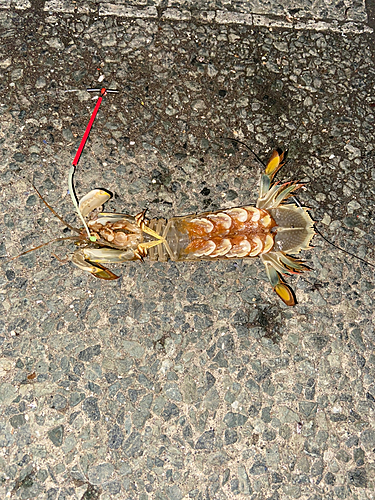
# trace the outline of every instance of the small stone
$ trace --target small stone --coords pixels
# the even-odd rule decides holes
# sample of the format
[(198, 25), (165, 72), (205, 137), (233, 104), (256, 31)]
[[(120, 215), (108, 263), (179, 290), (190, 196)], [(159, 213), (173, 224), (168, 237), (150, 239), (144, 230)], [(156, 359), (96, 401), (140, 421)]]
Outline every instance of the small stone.
[(167, 486), (165, 489), (165, 490), (168, 500), (182, 500), (184, 497), (184, 495), (181, 490), (177, 485), (173, 485), (171, 486)]
[(48, 436), (49, 438), (56, 447), (58, 447), (62, 445), (64, 434), (64, 427), (65, 426), (61, 425), (49, 431), (48, 432)]
[(226, 352), (231, 352), (234, 350), (235, 346), (234, 340), (232, 335), (225, 335), (219, 339), (217, 344), (219, 348)]
[(88, 473), (88, 479), (91, 484), (95, 485), (99, 485), (108, 480), (114, 471), (114, 466), (110, 463), (103, 463), (96, 466), (89, 468)]
[[(121, 490), (121, 483), (118, 481), (110, 481), (103, 485), (103, 490), (107, 492), (111, 495), (117, 495)], [(83, 500), (85, 500), (84, 497)]]
[(347, 416), (343, 414), (337, 413), (335, 413), (330, 415), (330, 420), (333, 422), (342, 422), (347, 420)]
[(263, 432), (262, 437), (265, 441), (272, 441), (276, 439), (276, 432), (272, 429), (267, 429)]
[(325, 225), (328, 226), (330, 225), (332, 219), (331, 218), (327, 213), (324, 213), (324, 215), (320, 222)]
[(79, 466), (76, 465), (72, 467), (72, 468), (70, 471), (70, 475), (73, 479), (77, 481), (81, 481), (84, 483), (86, 480), (86, 478), (84, 474), (80, 471)]
[(336, 458), (340, 461), (346, 463), (350, 461), (350, 457), (346, 451), (342, 449), (340, 449), (336, 454)]
[(116, 423), (109, 432), (108, 439), (108, 447), (111, 449), (117, 449), (122, 445), (124, 438), (124, 436), (119, 426)]
[(8, 254), (7, 253), (6, 247), (4, 242), (1, 242), (0, 245), (0, 257), (4, 257)]
[(50, 407), (59, 411), (60, 411), (64, 410), (67, 406), (68, 404), (67, 399), (63, 396), (59, 394), (55, 394), (57, 395), (54, 395), (50, 403)]
[(238, 470), (239, 489), (242, 494), (247, 496), (251, 494), (253, 492), (252, 491), (249, 479), (246, 470), (244, 466), (238, 466), (237, 472)]
[(17, 68), (11, 72), (11, 79), (14, 80), (18, 80), (22, 78), (23, 74), (23, 69), (21, 68)]
[(278, 414), (276, 415), (279, 419), (282, 424), (287, 423), (292, 423), (297, 422), (299, 421), (299, 417), (297, 413), (290, 409), (286, 406), (280, 406), (277, 412)]
[(82, 407), (83, 411), (87, 414), (88, 418), (93, 421), (97, 421), (100, 420), (100, 413), (97, 402), (97, 398), (93, 397), (89, 397), (83, 402)]
[(37, 201), (37, 197), (34, 195), (32, 195), (28, 197), (26, 201), (26, 206), (33, 206), (35, 205)]
[(324, 480), (326, 484), (330, 485), (334, 485), (336, 481), (335, 475), (333, 473), (329, 472), (325, 475), (325, 476)]
[(281, 474), (274, 472), (271, 475), (271, 483), (275, 484), (279, 484), (283, 482), (283, 478)]
[(98, 345), (92, 346), (89, 347), (80, 352), (78, 356), (78, 359), (82, 361), (87, 361), (85, 362), (92, 360), (93, 357), (99, 355), (101, 351), (101, 347), (99, 343)]
[(69, 404), (72, 408), (73, 407), (77, 405), (83, 400), (85, 399), (85, 394), (83, 393), (74, 392), (70, 394), (69, 399)]
[(361, 205), (355, 200), (351, 200), (347, 205), (347, 212), (348, 214), (352, 214), (355, 210), (357, 210), (361, 208)]
[(184, 306), (184, 312), (193, 313), (195, 312), (204, 314), (205, 315), (209, 315), (211, 312), (211, 308), (206, 304), (191, 304), (193, 305)]
[(183, 396), (183, 400), (186, 404), (190, 404), (196, 401), (197, 395), (197, 390), (196, 383), (194, 379), (194, 378), (187, 374), (184, 377), (181, 388)]
[(285, 440), (289, 440), (289, 439), (292, 434), (292, 432), (289, 426), (288, 425), (284, 425), (280, 427), (279, 432), (280, 436)]
[(365, 455), (364, 451), (360, 448), (355, 448), (353, 451), (353, 460), (356, 461), (360, 459), (363, 459)]
[(183, 437), (188, 440), (192, 438), (193, 436), (192, 428), (190, 424), (189, 424), (185, 426), (183, 430)]
[(169, 402), (167, 402), (163, 409), (162, 416), (166, 422), (167, 421), (169, 420), (173, 417), (178, 417), (180, 412), (178, 407), (173, 403)]
[(226, 429), (224, 435), (224, 440), (226, 445), (228, 445), (236, 443), (238, 439), (238, 435), (236, 430), (232, 429)]
[(252, 395), (256, 395), (259, 393), (260, 387), (253, 379), (248, 379), (245, 385)]
[(13, 158), (16, 162), (21, 163), (23, 163), (25, 161), (25, 157), (23, 153), (19, 152), (16, 152), (13, 156)]
[(19, 427), (25, 424), (26, 422), (26, 420), (24, 414), (19, 414), (12, 416), (9, 420), (9, 421), (13, 428), (17, 429)]
[(192, 101), (191, 106), (192, 107), (194, 111), (202, 112), (206, 109), (206, 105), (204, 101), (202, 99), (199, 99)]
[(349, 154), (348, 156), (350, 160), (361, 157), (361, 150), (358, 148), (350, 144), (346, 144), (344, 147), (344, 150), (347, 150)]
[(322, 459), (318, 460), (312, 465), (310, 473), (312, 477), (321, 476), (323, 472), (325, 465), (323, 461)]
[(375, 430), (371, 429), (365, 429), (361, 434), (360, 438), (361, 442), (366, 450), (370, 451), (374, 449), (375, 445)]
[(214, 430), (211, 430), (204, 432), (199, 438), (194, 448), (198, 450), (202, 449), (209, 450), (213, 450), (214, 448), (215, 438), (215, 434)]
[(116, 381), (118, 377), (116, 373), (112, 372), (107, 372), (109, 373), (105, 373), (105, 378), (108, 384), (112, 384)]
[(147, 420), (151, 417), (151, 413), (147, 410), (141, 409), (135, 411), (132, 415), (132, 422), (134, 426), (138, 429), (139, 429), (143, 428)]
[(265, 463), (263, 462), (255, 462), (249, 471), (249, 473), (255, 475), (259, 475), (264, 473), (267, 472), (267, 467)]
[(74, 435), (73, 434), (69, 434), (66, 438), (62, 448), (65, 454), (69, 453), (75, 447), (77, 443), (77, 441)]
[(174, 108), (170, 105), (168, 105), (165, 110), (165, 112), (168, 116), (172, 116), (178, 113), (178, 110)]
[[(258, 416), (260, 408), (259, 405), (253, 404), (249, 407), (248, 412), (249, 416), (253, 418), (257, 416)], [(268, 424), (271, 420), (271, 418), (269, 412), (268, 415)], [(262, 418), (263, 416), (263, 409), (262, 411)], [(264, 422), (263, 418), (262, 419)]]
[(46, 79), (42, 76), (38, 78), (35, 84), (35, 87), (39, 89), (45, 87), (46, 83)]
[(0, 62), (0, 68), (5, 69), (9, 67), (12, 63), (12, 59), (10, 57), (1, 61)]
[(349, 228), (353, 228), (359, 225), (360, 223), (359, 219), (358, 219), (354, 216), (348, 216), (343, 219), (343, 224)]
[(147, 410), (150, 409), (153, 401), (153, 395), (151, 394), (146, 394), (142, 399), (139, 404), (139, 408), (143, 410)]
[(17, 396), (17, 388), (12, 385), (12, 384), (6, 382), (0, 385), (0, 402), (4, 404), (5, 405), (11, 403)]
[(218, 72), (218, 71), (213, 64), (208, 64), (207, 67), (207, 73), (209, 77), (215, 77)]
[(222, 485), (223, 486), (228, 482), (230, 475), (230, 469), (228, 468), (226, 469), (225, 470), (223, 474)]
[(123, 348), (130, 356), (135, 358), (138, 359), (142, 358), (144, 353), (144, 349), (141, 345), (140, 343), (133, 341), (122, 341), (122, 344), (121, 342)]
[(307, 386), (305, 389), (305, 398), (308, 400), (313, 400), (315, 396), (316, 387), (315, 380), (312, 378), (311, 378), (307, 381), (306, 386)]
[(167, 397), (172, 400), (178, 401), (182, 401), (182, 396), (177, 384), (173, 382), (169, 382), (165, 384), (164, 388), (164, 392)]
[[(62, 131), (62, 135), (64, 139), (65, 140), (69, 142), (73, 141), (75, 139), (71, 130), (72, 129), (63, 129)], [(96, 309), (91, 309), (89, 312), (89, 314), (94, 311), (96, 311)]]
[(128, 392), (129, 398), (132, 403), (135, 403), (138, 399), (139, 394), (143, 391), (141, 391), (133, 389), (129, 389)]
[(230, 428), (241, 426), (245, 424), (248, 419), (249, 418), (245, 415), (238, 413), (228, 412), (223, 419), (227, 426)]
[(164, 396), (159, 396), (155, 398), (154, 405), (152, 409), (153, 413), (160, 416), (162, 413), (163, 409), (166, 404), (166, 400)]
[(300, 498), (301, 494), (301, 490), (300, 485), (295, 485), (287, 484), (289, 485), (284, 485), (283, 489), (285, 496), (285, 498), (296, 498), (296, 499)]
[(140, 375), (139, 373), (138, 379), (139, 383), (149, 390), (152, 390), (153, 388), (154, 382), (148, 378), (142, 372)]
[(216, 380), (216, 379), (211, 373), (207, 371), (206, 374), (206, 381), (207, 391), (215, 384)]
[(143, 445), (141, 436), (140, 436), (139, 432), (133, 431), (123, 445), (123, 449), (125, 454), (129, 457), (133, 457), (134, 458), (138, 457), (143, 453), (142, 446)]
[(213, 411), (220, 407), (220, 397), (218, 392), (215, 388), (211, 388), (207, 393), (203, 401), (203, 404), (206, 409)]
[(240, 494), (239, 493), (239, 482), (237, 478), (231, 480), (231, 490), (234, 495)]
[(360, 349), (362, 351), (364, 351), (366, 348), (365, 343), (364, 343), (360, 329), (356, 328), (354, 328), (351, 332), (349, 336), (357, 345)]
[(116, 37), (114, 33), (111, 33), (106, 36), (102, 38), (102, 46), (105, 47), (113, 47), (117, 45), (117, 42)]
[(299, 410), (302, 414), (303, 416), (307, 418), (315, 415), (317, 411), (317, 403), (308, 401), (303, 401), (299, 403)]
[(356, 487), (362, 487), (366, 488), (367, 486), (367, 474), (365, 469), (363, 468), (357, 468), (348, 472), (348, 477), (349, 483)]
[(50, 47), (55, 49), (59, 51), (62, 51), (65, 47), (62, 41), (57, 37), (53, 37), (51, 38), (46, 40), (46, 42)]
[(263, 422), (268, 423), (272, 422), (271, 421), (271, 414), (270, 416), (271, 407), (264, 407), (262, 410), (261, 414), (261, 418)]

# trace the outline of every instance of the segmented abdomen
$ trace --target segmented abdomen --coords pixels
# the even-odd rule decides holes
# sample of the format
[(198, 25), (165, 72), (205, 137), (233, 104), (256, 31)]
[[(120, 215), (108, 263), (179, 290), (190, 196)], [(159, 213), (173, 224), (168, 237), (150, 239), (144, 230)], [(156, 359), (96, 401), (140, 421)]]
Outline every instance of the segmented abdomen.
[(161, 229), (166, 242), (163, 249), (159, 247), (150, 253), (151, 259), (165, 260), (169, 258), (173, 260), (183, 260), (254, 257), (260, 254), (267, 252), (273, 247), (274, 239), (271, 230), (276, 224), (267, 211), (249, 206), (235, 208), (181, 217), (174, 217), (168, 221), (164, 227), (160, 228), (160, 220), (151, 220), (151, 227)]

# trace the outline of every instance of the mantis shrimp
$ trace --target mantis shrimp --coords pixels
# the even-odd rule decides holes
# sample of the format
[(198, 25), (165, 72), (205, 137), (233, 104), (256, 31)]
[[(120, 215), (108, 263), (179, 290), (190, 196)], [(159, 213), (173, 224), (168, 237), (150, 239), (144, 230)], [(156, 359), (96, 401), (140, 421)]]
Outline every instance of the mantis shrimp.
[(75, 265), (99, 278), (110, 280), (119, 278), (102, 264), (106, 264), (146, 259), (164, 261), (182, 261), (244, 259), (260, 257), (265, 267), (268, 278), (275, 292), (289, 307), (296, 304), (294, 292), (282, 279), (281, 274), (299, 274), (310, 269), (300, 260), (291, 256), (309, 248), (309, 243), (314, 235), (313, 222), (305, 207), (299, 207), (293, 203), (284, 203), (301, 184), (289, 182), (280, 185), (272, 182), (273, 177), (285, 162), (286, 153), (275, 149), (261, 177), (259, 197), (255, 206), (244, 206), (171, 218), (146, 220), (144, 211), (134, 216), (120, 213), (101, 213), (89, 219), (93, 211), (110, 199), (111, 195), (103, 190), (93, 190), (81, 199), (78, 206), (80, 213), (86, 220), (91, 239), (88, 238), (84, 229), (80, 233), (79, 247), (74, 253), (71, 259)]
[(282, 279), (283, 274), (300, 274), (310, 269), (304, 262), (293, 256), (309, 248), (309, 244), (315, 233), (308, 209), (286, 201), (301, 185), (296, 182), (273, 183), (274, 176), (285, 163), (287, 153), (277, 148), (272, 154), (261, 176), (259, 196), (255, 206), (244, 206), (165, 219), (146, 219), (144, 211), (134, 216), (121, 213), (97, 213), (97, 209), (111, 198), (111, 194), (103, 189), (92, 190), (78, 202), (74, 189), (73, 180), (74, 171), (102, 99), (107, 93), (118, 91), (102, 89), (87, 89), (91, 91), (100, 90), (100, 96), (69, 173), (68, 185), (73, 202), (84, 225), (84, 229), (77, 229), (66, 223), (48, 204), (37, 190), (38, 195), (51, 211), (66, 225), (79, 235), (55, 240), (69, 239), (75, 240), (78, 247), (71, 257), (73, 264), (96, 277), (107, 281), (119, 278), (103, 264), (120, 263), (148, 258), (154, 261), (190, 261), (205, 260), (252, 259), (259, 256), (263, 263), (269, 280), (275, 292), (287, 306), (296, 305), (295, 293)]

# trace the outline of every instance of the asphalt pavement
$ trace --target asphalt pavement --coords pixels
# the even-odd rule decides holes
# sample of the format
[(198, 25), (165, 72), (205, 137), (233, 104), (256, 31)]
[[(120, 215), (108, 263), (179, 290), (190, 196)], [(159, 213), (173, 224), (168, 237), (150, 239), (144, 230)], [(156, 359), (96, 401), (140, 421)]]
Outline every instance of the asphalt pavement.
[(279, 500), (374, 499), (375, 469), (375, 357), (374, 268), (314, 236), (312, 249), (300, 255), (313, 270), (285, 278), (295, 291), (298, 303), (294, 308), (284, 305), (270, 287), (261, 261), (139, 262), (109, 266), (121, 279), (103, 282), (79, 270), (68, 260), (75, 248), (69, 240), (51, 244), (12, 261), (8, 259), (52, 239), (72, 235), (37, 196), (32, 183), (62, 218), (79, 228), (67, 185), (68, 172), (96, 101), (86, 87), (106, 87), (120, 90), (104, 99), (77, 168), (75, 180), (79, 197), (99, 186), (115, 194), (105, 210), (136, 214), (147, 207), (149, 217), (168, 217), (256, 203), (262, 166), (249, 150), (231, 138), (244, 142), (265, 162), (275, 147), (289, 148), (289, 161), (278, 175), (278, 181), (299, 179), (304, 185), (297, 196), (328, 240), (374, 265), (375, 186), (374, 151), (374, 7), (371, 2), (260, 2), (138, 0), (133, 2), (0, 0), (0, 137), (2, 158), (0, 176), (2, 215), (0, 225), (0, 497), (22, 499), (94, 499), (219, 500), (226, 499)]

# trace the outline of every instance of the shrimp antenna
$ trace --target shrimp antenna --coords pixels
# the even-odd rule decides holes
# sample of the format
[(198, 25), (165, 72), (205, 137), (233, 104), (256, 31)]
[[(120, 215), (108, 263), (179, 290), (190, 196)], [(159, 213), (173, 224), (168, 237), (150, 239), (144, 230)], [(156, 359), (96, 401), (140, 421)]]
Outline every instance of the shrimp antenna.
[[(9, 262), (29, 253), (48, 245), (57, 241), (72, 240), (76, 241), (81, 238), (74, 236), (70, 236), (68, 237), (62, 237), (56, 238), (21, 253), (7, 260)], [(32, 187), (36, 192), (39, 197), (51, 212), (66, 226), (71, 230), (79, 234), (80, 234), (80, 230), (72, 226), (67, 222), (51, 207), (38, 190), (35, 185), (31, 182)]]
[[(328, 243), (339, 250), (349, 255), (370, 266), (375, 268), (375, 265), (366, 260), (351, 252), (342, 248), (325, 237), (322, 233), (317, 227), (316, 225), (319, 221), (318, 222), (314, 222), (314, 229), (317, 234)], [(298, 205), (296, 206), (302, 207), (302, 206), (298, 199), (294, 196), (290, 198)]]
[(316, 226), (317, 223), (314, 223), (314, 228), (317, 234), (323, 239), (334, 247), (343, 252), (353, 257), (370, 266), (375, 268), (375, 265), (353, 253), (342, 248), (337, 245), (326, 238), (320, 231)]
[(39, 197), (51, 212), (66, 226), (71, 230), (80, 234), (80, 230), (72, 226), (67, 222), (51, 207), (38, 190), (32, 182), (31, 184), (34, 189)]
[(23, 252), (7, 260), (9, 262), (29, 253), (39, 249), (48, 245), (55, 242), (67, 240), (71, 240), (78, 241), (79, 237), (73, 236), (71, 236), (67, 237), (62, 237), (53, 239), (38, 246)]
[(226, 137), (222, 137), (220, 138), (236, 142), (242, 145), (248, 149), (258, 161), (263, 167), (266, 167), (266, 165), (256, 153), (245, 143), (237, 139), (233, 138)]
[[(317, 222), (314, 222), (314, 229), (317, 234), (324, 240), (332, 246), (336, 248), (346, 254), (351, 256), (368, 265), (375, 268), (375, 265), (353, 253), (349, 251), (344, 249), (332, 242), (324, 236), (320, 230), (316, 227)], [(233, 138), (225, 137), (220, 138), (236, 142), (244, 146), (251, 152), (261, 165), (266, 166), (265, 164), (257, 154), (245, 143), (237, 139)], [(302, 207), (302, 206), (298, 199), (293, 195), (290, 200), (294, 200), (298, 207)]]

